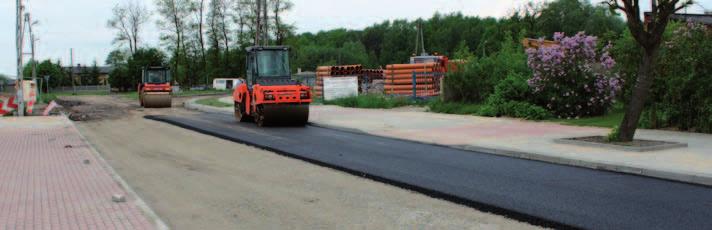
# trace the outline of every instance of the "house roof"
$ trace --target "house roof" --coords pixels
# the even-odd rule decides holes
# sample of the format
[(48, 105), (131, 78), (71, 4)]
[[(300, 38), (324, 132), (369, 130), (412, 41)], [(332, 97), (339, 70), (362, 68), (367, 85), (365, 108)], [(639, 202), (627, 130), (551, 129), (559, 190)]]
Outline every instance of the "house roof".
[[(91, 66), (78, 66), (74, 67), (62, 67), (66, 70), (70, 70), (71, 68), (72, 74), (80, 74), (84, 72), (90, 72), (93, 67)], [(99, 72), (101, 74), (109, 74), (112, 70), (113, 72), (114, 67), (110, 66), (98, 66)]]
[(4, 84), (5, 83), (7, 85), (15, 85), (16, 81), (15, 79), (8, 79), (10, 80), (5, 80)]
[[(675, 14), (671, 16), (671, 19), (685, 22), (690, 21), (703, 24), (712, 26), (712, 14)], [(651, 12), (645, 12), (644, 14), (647, 22), (647, 20), (651, 16)]]

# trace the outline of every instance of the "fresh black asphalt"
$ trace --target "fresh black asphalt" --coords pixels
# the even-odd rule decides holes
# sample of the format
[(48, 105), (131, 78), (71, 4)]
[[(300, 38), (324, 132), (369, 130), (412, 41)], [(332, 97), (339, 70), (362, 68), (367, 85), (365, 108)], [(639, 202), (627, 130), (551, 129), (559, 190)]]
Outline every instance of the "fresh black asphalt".
[(147, 116), (146, 118), (165, 122), (214, 136), (267, 149), (285, 155), (409, 189), (433, 196), (538, 225), (557, 228), (612, 229), (712, 229), (712, 188), (639, 176), (567, 166), (461, 150), (445, 147), (310, 126), (300, 127), (260, 128), (251, 123), (237, 123), (230, 115), (205, 113), (191, 116)]

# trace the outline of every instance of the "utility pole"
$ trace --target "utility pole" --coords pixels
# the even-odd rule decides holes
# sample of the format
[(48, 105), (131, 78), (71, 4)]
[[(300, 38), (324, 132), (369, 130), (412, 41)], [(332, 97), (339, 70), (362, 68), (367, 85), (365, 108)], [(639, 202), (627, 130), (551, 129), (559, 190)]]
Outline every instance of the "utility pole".
[(70, 69), (69, 67), (70, 75), (70, 79), (72, 83), (73, 91), (73, 95), (76, 95), (76, 91), (74, 75), (74, 61), (73, 48), (70, 48)]
[(37, 65), (35, 57), (35, 51), (36, 51), (35, 47), (35, 42), (36, 42), (32, 27), (33, 25), (31, 18), (29, 13), (25, 13), (25, 22), (29, 31), (31, 48), (31, 52), (32, 72), (32, 81), (36, 83), (37, 85), (37, 80), (36, 69)]
[(17, 98), (16, 96), (18, 107), (17, 116), (24, 116), (24, 104), (23, 81), (23, 43), (24, 30), (23, 21), (23, 17), (22, 19), (24, 8), (23, 10), (22, 0), (17, 0), (16, 3), (17, 10), (16, 13), (16, 37), (17, 59), (17, 80), (16, 78)]
[(263, 0), (262, 8), (263, 12), (263, 24), (262, 22), (263, 28), (263, 45), (265, 46), (269, 45), (269, 35), (268, 33), (269, 29), (268, 10), (267, 0)]

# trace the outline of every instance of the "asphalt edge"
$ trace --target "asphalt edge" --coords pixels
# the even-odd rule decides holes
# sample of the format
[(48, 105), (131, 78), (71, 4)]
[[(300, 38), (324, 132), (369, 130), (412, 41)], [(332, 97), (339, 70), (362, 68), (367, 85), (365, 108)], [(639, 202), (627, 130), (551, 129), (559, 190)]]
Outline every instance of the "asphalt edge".
[[(312, 126), (317, 127), (341, 131), (390, 139), (437, 146), (444, 147), (473, 152), (483, 153), (501, 156), (531, 160), (562, 165), (605, 171), (628, 174), (647, 177), (708, 187), (712, 187), (712, 175), (696, 175), (680, 173), (654, 169), (649, 169), (635, 166), (609, 163), (605, 162), (580, 160), (562, 157), (553, 156), (530, 152), (526, 152), (509, 149), (499, 149), (470, 145), (445, 145), (436, 143), (405, 139), (370, 133), (359, 129), (348, 128), (332, 125), (315, 123), (310, 121), (308, 124)], [(199, 99), (190, 99), (183, 104), (186, 109), (212, 113), (231, 114), (231, 112), (209, 106), (201, 105), (194, 102)]]
[(133, 189), (113, 168), (105, 159), (95, 146), (84, 135), (76, 124), (63, 113), (62, 112), (62, 117), (72, 124), (73, 128), (77, 131), (82, 141), (85, 142), (92, 152), (105, 166), (104, 168), (108, 169), (109, 173), (113, 178), (117, 182), (125, 189), (128, 194), (136, 199), (135, 203), (147, 218), (149, 218), (149, 221), (153, 221), (154, 226), (158, 230), (169, 230), (170, 228), (143, 199), (143, 198), (136, 193)]
[[(313, 159), (294, 154), (274, 148), (239, 139), (208, 130), (199, 128), (163, 118), (162, 116), (148, 115), (143, 118), (155, 121), (169, 124), (203, 134), (269, 151), (279, 155), (299, 160), (319, 166), (339, 171), (355, 176), (386, 184), (422, 194), (432, 198), (448, 201), (475, 209), (480, 211), (503, 216), (522, 222), (547, 228), (558, 229), (580, 229), (580, 228), (555, 221), (546, 219), (528, 214), (502, 208), (492, 205), (453, 195), (431, 189), (394, 180), (368, 173), (364, 173), (359, 171)], [(366, 133), (362, 134), (371, 135)]]

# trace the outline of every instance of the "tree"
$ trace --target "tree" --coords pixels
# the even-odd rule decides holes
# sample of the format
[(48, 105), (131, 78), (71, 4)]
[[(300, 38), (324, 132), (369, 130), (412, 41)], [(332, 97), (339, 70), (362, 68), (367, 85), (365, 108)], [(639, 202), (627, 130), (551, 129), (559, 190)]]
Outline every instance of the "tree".
[(191, 79), (187, 79), (185, 71), (185, 65), (187, 60), (186, 56), (185, 33), (187, 29), (187, 22), (184, 20), (189, 17), (190, 11), (190, 4), (189, 0), (156, 0), (157, 7), (158, 11), (162, 18), (158, 23), (159, 25), (164, 31), (161, 36), (161, 40), (167, 43), (168, 47), (173, 53), (173, 72), (176, 79), (182, 83), (189, 83)]
[(114, 66), (114, 67), (121, 64), (125, 64), (128, 58), (126, 53), (124, 51), (118, 50), (114, 50), (109, 53), (105, 62), (106, 65)]
[(280, 19), (280, 15), (284, 12), (289, 11), (293, 7), (293, 3), (288, 0), (270, 0), (274, 17), (274, 24), (275, 22), (274, 30), (276, 42), (277, 45), (282, 45), (286, 37), (290, 32), (292, 28), (288, 25), (284, 24)]
[(99, 84), (100, 70), (96, 61), (94, 61), (92, 66), (88, 74), (87, 80), (87, 84), (90, 85), (97, 85)]
[[(50, 60), (45, 60), (37, 64), (37, 73), (38, 79), (44, 79), (44, 76), (50, 76), (50, 80), (49, 83), (51, 88), (54, 88), (62, 86), (71, 86), (71, 80), (66, 71), (62, 67), (60, 62), (58, 60), (55, 64)], [(26, 75), (26, 77), (30, 77), (32, 66), (32, 62), (26, 64), (23, 71)]]
[(588, 34), (596, 36), (600, 36), (609, 31), (615, 31), (619, 34), (624, 28), (623, 21), (612, 12), (603, 6), (595, 6), (586, 0), (557, 0), (545, 4), (536, 20), (536, 36), (549, 36), (557, 32), (561, 32), (572, 35), (584, 31)]
[(149, 12), (140, 2), (130, 1), (123, 5), (117, 4), (113, 9), (113, 16), (107, 23), (107, 27), (117, 30), (117, 34), (114, 43), (128, 43), (130, 52), (133, 53), (138, 49), (141, 29), (143, 25), (149, 20)]
[(619, 127), (618, 141), (624, 141), (628, 142), (633, 140), (642, 113), (646, 102), (648, 99), (654, 78), (652, 70), (653, 70), (663, 36), (669, 22), (670, 16), (692, 4), (693, 0), (652, 0), (652, 8), (649, 20), (645, 25), (640, 17), (641, 14), (639, 0), (607, 0), (606, 3), (612, 11), (620, 10), (626, 14), (628, 28), (638, 44), (644, 51), (638, 70), (636, 81), (629, 104), (627, 105), (625, 115)]
[(206, 67), (207, 60), (206, 59), (206, 52), (204, 35), (205, 15), (205, 0), (198, 0), (195, 2), (191, 2), (191, 10), (196, 17), (191, 27), (196, 37), (197, 41), (199, 45), (198, 49), (200, 54), (200, 59), (202, 62), (198, 65), (201, 67), (201, 71), (204, 76), (206, 86), (208, 84), (207, 80)]

